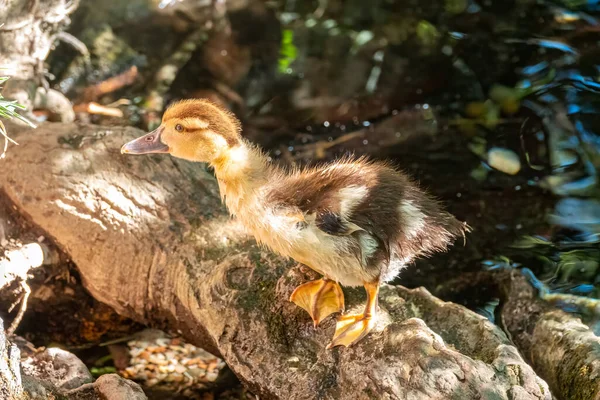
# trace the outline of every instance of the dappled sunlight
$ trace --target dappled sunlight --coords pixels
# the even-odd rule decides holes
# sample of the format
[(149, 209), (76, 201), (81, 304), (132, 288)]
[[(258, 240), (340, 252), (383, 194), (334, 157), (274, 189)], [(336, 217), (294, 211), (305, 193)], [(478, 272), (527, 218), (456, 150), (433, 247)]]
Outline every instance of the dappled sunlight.
[[(48, 153), (50, 171), (54, 178), (68, 182), (68, 189), (60, 189), (61, 197), (51, 201), (60, 209), (82, 219), (91, 221), (103, 229), (119, 230), (123, 232), (136, 231), (141, 225), (170, 225), (169, 208), (178, 190), (194, 190), (185, 186), (178, 188), (176, 182), (169, 180), (159, 184), (157, 180), (174, 172), (174, 168), (170, 167), (164, 170), (157, 169), (157, 165), (151, 160), (140, 158), (132, 160), (110, 150), (113, 146), (116, 150), (128, 138), (118, 130), (96, 132), (88, 129), (87, 135), (85, 131), (76, 137), (71, 136), (64, 139), (70, 143), (76, 139), (78, 149), (54, 149)], [(137, 166), (133, 168), (124, 166), (124, 162)], [(113, 158), (120, 159), (115, 165)], [(172, 164), (166, 159), (165, 164)]]
[[(168, 204), (168, 194), (149, 182), (144, 181), (133, 184), (135, 178), (124, 173), (108, 172), (94, 174), (82, 174), (78, 176), (70, 176), (69, 179), (72, 183), (70, 192), (65, 193), (64, 198), (54, 201), (59, 207), (74, 214), (81, 218), (88, 219), (98, 224), (104, 229), (135, 229), (138, 224), (155, 223), (160, 219), (158, 207)], [(153, 190), (147, 190), (149, 186)]]
[[(153, 389), (169, 379), (168, 391), (204, 399), (222, 399), (221, 385), (228, 385), (205, 355), (179, 344), (180, 339), (105, 341), (127, 324), (103, 312), (87, 314), (87, 305), (97, 302), (136, 322), (175, 333), (221, 357), (236, 377), (263, 398), (441, 398), (580, 399), (600, 396), (600, 99), (600, 7), (597, 0), (460, 0), (428, 1), (258, 0), (44, 1), (8, 0), (0, 10), (0, 52), (9, 64), (0, 68), (0, 131), (20, 144), (6, 148), (0, 135), (0, 191), (14, 220), (0, 219), (0, 297), (6, 306), (0, 317), (14, 320), (8, 330), (44, 346), (53, 343), (103, 348), (103, 356), (81, 350), (94, 375), (120, 371)], [(138, 344), (135, 369), (125, 367), (126, 342)], [(24, 131), (7, 120), (21, 117), (39, 123), (37, 129)], [(211, 388), (204, 387), (203, 370), (210, 371)], [(120, 154), (123, 145), (139, 138), (127, 154)], [(49, 317), (42, 334), (34, 324)], [(85, 387), (99, 394), (98, 379)], [(182, 356), (176, 363), (163, 353)]]
[(100, 226), (104, 230), (108, 229), (101, 220), (93, 217), (89, 214), (78, 211), (78, 208), (74, 206), (66, 204), (61, 200), (56, 200), (55, 203), (59, 208), (72, 214), (82, 219), (91, 221), (95, 223)]
[(27, 243), (15, 249), (5, 251), (3, 256), (0, 259), (0, 288), (4, 288), (8, 284), (17, 279), (21, 279), (26, 280), (28, 275), (32, 269), (38, 268), (44, 264), (45, 258), (44, 250), (39, 243)]

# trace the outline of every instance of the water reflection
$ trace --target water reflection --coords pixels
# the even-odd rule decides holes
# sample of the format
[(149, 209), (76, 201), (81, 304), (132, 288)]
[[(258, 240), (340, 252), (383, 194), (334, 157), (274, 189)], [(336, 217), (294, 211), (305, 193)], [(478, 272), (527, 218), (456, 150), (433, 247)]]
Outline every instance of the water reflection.
[(583, 322), (589, 325), (596, 334), (600, 334), (600, 260), (600, 201), (595, 199), (563, 198), (557, 202), (554, 210), (548, 217), (554, 228), (552, 233), (546, 236), (536, 235), (528, 235), (520, 237), (507, 251), (508, 256), (500, 257), (483, 262), (485, 268), (490, 270), (519, 268), (529, 281), (538, 291), (541, 298), (557, 307), (581, 317)]

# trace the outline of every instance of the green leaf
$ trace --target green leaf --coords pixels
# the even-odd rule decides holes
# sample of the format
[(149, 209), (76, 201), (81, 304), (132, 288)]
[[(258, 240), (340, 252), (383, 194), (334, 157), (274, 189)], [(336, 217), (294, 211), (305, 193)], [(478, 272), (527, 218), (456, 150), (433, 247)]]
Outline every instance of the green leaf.
[(287, 73), (290, 66), (297, 56), (297, 49), (293, 42), (294, 38), (294, 31), (285, 28), (282, 32), (282, 36), (280, 48), (279, 69), (278, 67), (280, 73)]
[(90, 371), (93, 377), (98, 377), (105, 374), (116, 373), (117, 369), (113, 366), (105, 366), (107, 367), (103, 367), (97, 368), (99, 367), (94, 367), (90, 368)]
[(418, 24), (416, 29), (416, 33), (418, 38), (425, 47), (432, 47), (436, 45), (441, 35), (435, 26), (429, 22), (425, 20), (421, 20)]
[[(15, 118), (25, 123), (34, 129), (36, 126), (35, 124), (16, 112), (16, 110), (26, 110), (26, 107), (20, 104), (16, 101), (6, 100), (0, 93), (0, 117), (7, 119)], [(0, 78), (0, 85), (5, 82), (10, 78), (5, 76)]]
[[(35, 124), (16, 112), (16, 109), (24, 110), (27, 108), (15, 101), (6, 100), (0, 92), (0, 118), (9, 119), (15, 118), (25, 123), (31, 127), (36, 128)], [(1, 120), (0, 122), (0, 136), (2, 136), (4, 140), (4, 144), (1, 152), (0, 153), (0, 159), (4, 158), (9, 143), (18, 144), (9, 137)], [(10, 78), (3, 75), (0, 79), (0, 86)]]

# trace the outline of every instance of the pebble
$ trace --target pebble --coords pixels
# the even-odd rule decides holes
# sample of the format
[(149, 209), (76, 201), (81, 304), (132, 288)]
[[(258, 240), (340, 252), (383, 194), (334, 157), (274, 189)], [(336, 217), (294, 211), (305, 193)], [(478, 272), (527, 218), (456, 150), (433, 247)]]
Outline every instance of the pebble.
[(493, 168), (500, 171), (510, 175), (515, 175), (520, 171), (521, 167), (521, 162), (519, 157), (516, 153), (511, 150), (503, 148), (493, 147), (488, 152), (488, 164)]

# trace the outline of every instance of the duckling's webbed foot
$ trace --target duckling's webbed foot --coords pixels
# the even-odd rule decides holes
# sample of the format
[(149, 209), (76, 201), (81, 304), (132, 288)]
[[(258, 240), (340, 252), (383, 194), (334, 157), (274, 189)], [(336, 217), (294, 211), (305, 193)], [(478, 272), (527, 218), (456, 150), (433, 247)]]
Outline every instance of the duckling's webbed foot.
[(367, 335), (375, 325), (375, 316), (377, 305), (377, 299), (379, 287), (379, 283), (370, 283), (364, 285), (367, 292), (367, 302), (364, 313), (358, 314), (351, 314), (342, 316), (338, 319), (334, 336), (331, 342), (327, 347), (328, 350), (336, 346), (342, 345), (347, 347), (359, 341)]
[(290, 300), (308, 312), (313, 320), (315, 327), (324, 319), (331, 314), (337, 312), (342, 312), (344, 309), (344, 296), (341, 288), (338, 283), (325, 278), (308, 282), (297, 287), (291, 295)]
[(360, 314), (342, 316), (338, 319), (334, 336), (331, 342), (326, 349), (330, 349), (336, 346), (342, 345), (347, 347), (359, 341), (367, 335), (374, 326), (373, 316), (364, 313)]

